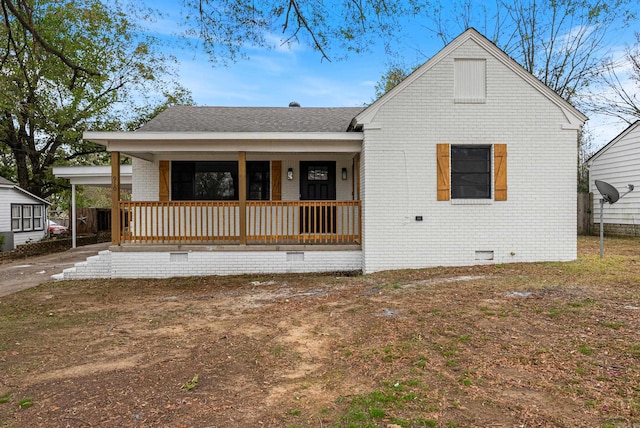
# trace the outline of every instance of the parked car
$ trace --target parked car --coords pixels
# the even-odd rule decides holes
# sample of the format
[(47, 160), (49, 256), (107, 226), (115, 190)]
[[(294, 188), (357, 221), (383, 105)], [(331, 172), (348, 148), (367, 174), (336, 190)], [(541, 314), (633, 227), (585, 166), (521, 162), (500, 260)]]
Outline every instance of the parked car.
[(49, 235), (54, 236), (68, 235), (68, 228), (64, 226), (58, 224), (51, 220), (49, 220), (48, 223), (48, 229)]

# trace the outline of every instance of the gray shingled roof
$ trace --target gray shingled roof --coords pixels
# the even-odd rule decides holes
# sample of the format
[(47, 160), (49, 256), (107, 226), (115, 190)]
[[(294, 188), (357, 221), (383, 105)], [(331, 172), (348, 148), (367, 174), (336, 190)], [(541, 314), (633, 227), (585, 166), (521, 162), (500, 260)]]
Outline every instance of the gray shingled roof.
[(343, 132), (347, 131), (353, 118), (366, 107), (347, 108), (271, 107), (211, 107), (175, 106), (167, 109), (139, 129), (140, 132)]
[(15, 183), (5, 178), (0, 176), (0, 184), (3, 185), (15, 185)]

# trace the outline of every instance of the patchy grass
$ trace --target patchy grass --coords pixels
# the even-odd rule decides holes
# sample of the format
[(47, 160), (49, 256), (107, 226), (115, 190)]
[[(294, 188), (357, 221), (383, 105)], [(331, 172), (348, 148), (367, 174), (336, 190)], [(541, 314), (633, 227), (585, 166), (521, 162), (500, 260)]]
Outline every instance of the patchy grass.
[(179, 278), (166, 280), (88, 281), (49, 283), (0, 299), (0, 427), (101, 426), (146, 426), (384, 427), (557, 426), (621, 428), (640, 424), (640, 240), (607, 238), (605, 259), (599, 259), (597, 237), (579, 238), (579, 260), (568, 263), (538, 263), (397, 271), (357, 277), (329, 275), (271, 275)]

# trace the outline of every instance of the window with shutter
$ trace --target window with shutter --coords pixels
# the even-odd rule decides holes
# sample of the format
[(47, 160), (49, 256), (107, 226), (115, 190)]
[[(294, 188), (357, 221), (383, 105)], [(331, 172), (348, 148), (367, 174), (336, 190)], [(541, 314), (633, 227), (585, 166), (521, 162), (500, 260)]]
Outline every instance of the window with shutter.
[(451, 146), (451, 199), (491, 199), (491, 146)]
[[(507, 153), (506, 144), (496, 144), (492, 146), (437, 144), (437, 200), (442, 201), (451, 200), (463, 200), (492, 199), (492, 189), (494, 201), (507, 201)], [(493, 154), (493, 175), (492, 172), (492, 152)]]

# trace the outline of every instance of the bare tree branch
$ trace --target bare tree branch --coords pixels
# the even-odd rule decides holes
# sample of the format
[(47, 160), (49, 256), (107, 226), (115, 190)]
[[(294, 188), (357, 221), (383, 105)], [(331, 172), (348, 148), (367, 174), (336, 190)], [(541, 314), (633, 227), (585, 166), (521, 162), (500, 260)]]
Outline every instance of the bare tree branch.
[(300, 29), (305, 29), (311, 37), (315, 47), (321, 54), (323, 59), (331, 61), (324, 49), (322, 45), (319, 41), (315, 32), (310, 26), (300, 9), (297, 0), (289, 0), (285, 21), (283, 25), (283, 34), (287, 30), (289, 23), (289, 17), (292, 9), (293, 9), (297, 22), (297, 26), (292, 36), (287, 39), (285, 43), (295, 38)]

